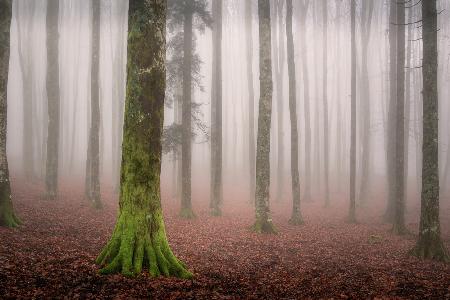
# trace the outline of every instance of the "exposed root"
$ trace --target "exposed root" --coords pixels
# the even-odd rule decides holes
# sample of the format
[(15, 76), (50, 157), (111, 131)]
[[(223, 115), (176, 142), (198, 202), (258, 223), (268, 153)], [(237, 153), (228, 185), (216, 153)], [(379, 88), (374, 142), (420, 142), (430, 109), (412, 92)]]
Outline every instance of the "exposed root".
[(410, 251), (410, 255), (412, 255), (420, 259), (427, 259), (434, 260), (446, 263), (450, 263), (450, 256), (442, 241), (439, 239), (434, 239), (431, 241), (427, 240), (427, 241), (419, 239), (415, 247)]
[[(174, 256), (167, 241), (164, 227), (161, 216), (139, 216), (128, 214), (120, 216), (114, 232), (111, 239), (98, 257), (96, 263), (103, 267), (100, 271), (101, 274), (107, 274), (120, 273), (125, 276), (129, 277), (134, 276), (142, 272), (143, 268), (147, 268), (152, 277), (162, 276), (171, 276), (188, 279), (194, 276), (188, 271), (185, 265)], [(155, 230), (148, 230), (151, 228)]]
[(192, 208), (182, 208), (180, 212), (179, 216), (184, 219), (195, 219), (196, 217), (195, 213), (193, 212)]
[(10, 228), (14, 228), (19, 227), (22, 223), (18, 217), (12, 211), (12, 209), (0, 213), (0, 226), (2, 226)]
[(257, 219), (255, 223), (251, 228), (251, 230), (257, 233), (271, 234), (275, 234), (278, 232), (277, 231), (271, 220), (265, 220)]

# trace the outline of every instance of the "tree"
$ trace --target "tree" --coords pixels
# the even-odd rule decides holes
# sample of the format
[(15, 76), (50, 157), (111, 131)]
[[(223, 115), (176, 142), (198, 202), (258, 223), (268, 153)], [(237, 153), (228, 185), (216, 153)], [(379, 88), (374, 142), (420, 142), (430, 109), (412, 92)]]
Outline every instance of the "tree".
[(438, 155), (438, 89), (437, 85), (438, 79), (438, 43), (437, 34), (438, 30), (437, 21), (437, 0), (431, 0), (427, 1), (422, 1), (423, 45), (423, 142), (422, 151), (423, 151), (422, 176), (421, 209), (419, 237), (416, 245), (412, 252), (412, 254), (420, 258), (450, 262), (450, 258), (449, 254), (443, 243), (440, 234), (439, 201), (439, 178)]
[(349, 212), (348, 221), (352, 223), (356, 222), (356, 207), (355, 203), (356, 191), (356, 123), (356, 56), (357, 58), (356, 47), (356, 0), (351, 0), (351, 136), (350, 159), (350, 205)]
[(398, 27), (397, 36), (397, 83), (396, 128), (396, 136), (398, 137), (396, 140), (395, 163), (396, 163), (395, 170), (396, 183), (393, 228), (393, 232), (397, 234), (404, 234), (406, 231), (404, 216), (405, 202), (405, 191), (404, 184), (405, 180), (404, 176), (405, 170), (404, 161), (405, 151), (404, 153), (405, 133), (404, 115), (405, 93), (405, 28), (405, 4), (397, 3), (397, 23)]
[(298, 162), (299, 155), (298, 146), (298, 135), (296, 95), (295, 59), (294, 58), (295, 54), (293, 37), (292, 20), (293, 9), (292, 0), (287, 0), (286, 7), (286, 26), (288, 70), (289, 86), (289, 105), (291, 128), (291, 176), (292, 186), (293, 208), (291, 218), (289, 222), (294, 225), (299, 225), (303, 223), (300, 206), (300, 188)]
[(254, 77), (253, 70), (253, 51), (252, 14), (252, 0), (246, 0), (245, 3), (245, 24), (246, 46), (247, 75), (248, 90), (249, 95), (249, 153), (250, 185), (250, 199), (254, 199), (255, 183), (256, 174), (255, 173), (255, 119), (254, 102), (255, 98), (254, 93), (254, 85), (253, 81)]
[(95, 208), (100, 209), (102, 206), (100, 195), (99, 166), (100, 161), (99, 140), (100, 122), (99, 87), (100, 44), (100, 20), (101, 0), (92, 0), (92, 26), (93, 30), (92, 35), (92, 51), (91, 74), (91, 117), (89, 137), (86, 166), (86, 196)]
[(141, 273), (143, 267), (148, 267), (151, 276), (161, 275), (188, 278), (192, 276), (183, 264), (173, 255), (167, 240), (162, 212), (160, 194), (160, 179), (162, 150), (161, 139), (163, 126), (165, 85), (165, 61), (166, 49), (165, 45), (166, 27), (166, 0), (148, 0), (142, 1), (132, 0), (129, 5), (129, 18), (127, 84), (121, 176), (120, 209), (118, 219), (112, 237), (97, 259), (97, 263), (105, 267), (100, 272), (106, 274), (120, 272), (124, 275), (129, 276)]
[(324, 166), (325, 188), (325, 206), (329, 206), (330, 199), (329, 194), (329, 136), (328, 113), (328, 76), (327, 72), (328, 64), (328, 23), (327, 0), (323, 0), (323, 98), (324, 120)]
[(11, 190), (9, 176), (9, 172), (6, 148), (7, 128), (7, 88), (9, 67), (10, 37), (10, 28), (12, 12), (12, 2), (9, 0), (1, 0), (0, 3), (0, 226), (13, 227), (18, 227), (21, 223), (17, 216), (15, 215), (11, 198)]
[(53, 200), (57, 197), (58, 187), (58, 170), (59, 150), (60, 100), (59, 77), (59, 60), (58, 56), (59, 36), (58, 24), (59, 18), (59, 0), (48, 0), (47, 5), (47, 16), (46, 20), (47, 34), (47, 73), (46, 82), (48, 102), (48, 124), (47, 147), (46, 174), (46, 199)]
[(210, 204), (211, 214), (214, 216), (221, 216), (222, 190), (222, 0), (213, 0), (213, 5), (212, 9), (214, 22), (213, 25), (213, 61), (212, 66), (213, 72), (212, 76), (213, 80), (212, 84), (211, 111), (211, 195)]
[(192, 75), (193, 63), (194, 41), (195, 36), (193, 32), (194, 26), (194, 22), (196, 22), (196, 27), (202, 30), (211, 24), (211, 17), (207, 9), (207, 4), (206, 0), (188, 0), (184, 1), (171, 1), (169, 11), (170, 17), (173, 21), (172, 26), (178, 26), (182, 25), (183, 29), (183, 67), (182, 72), (183, 92), (181, 137), (182, 151), (182, 196), (180, 216), (184, 218), (194, 218), (195, 215), (192, 209), (191, 194), (191, 170), (192, 148), (192, 87), (193, 79)]
[(271, 29), (270, 6), (269, 0), (258, 0), (259, 22), (260, 64), (260, 94), (258, 124), (257, 149), (256, 162), (256, 191), (255, 195), (256, 211), (256, 221), (253, 226), (253, 230), (260, 233), (275, 233), (276, 231), (271, 218), (269, 203), (270, 179), (270, 134), (272, 111), (272, 95), (273, 91), (272, 80), (271, 49)]

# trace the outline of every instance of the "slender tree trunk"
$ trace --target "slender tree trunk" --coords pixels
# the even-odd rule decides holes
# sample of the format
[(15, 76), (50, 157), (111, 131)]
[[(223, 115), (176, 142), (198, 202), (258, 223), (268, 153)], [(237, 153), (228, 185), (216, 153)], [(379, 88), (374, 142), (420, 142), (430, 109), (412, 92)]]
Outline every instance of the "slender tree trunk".
[(336, 15), (337, 47), (337, 51), (336, 58), (338, 66), (336, 69), (336, 91), (337, 111), (336, 138), (336, 182), (338, 186), (338, 191), (342, 193), (342, 179), (344, 174), (343, 169), (343, 163), (341, 159), (343, 152), (344, 143), (343, 138), (343, 119), (341, 94), (341, 74), (340, 74), (342, 65), (341, 64), (342, 55), (341, 46), (341, 24), (342, 20), (341, 9), (342, 2), (337, 0), (336, 5)]
[(192, 105), (191, 101), (192, 93), (192, 72), (193, 22), (193, 13), (187, 8), (184, 14), (184, 47), (183, 70), (183, 95), (182, 118), (182, 198), (180, 216), (184, 218), (194, 218), (195, 216), (192, 209), (191, 196), (191, 174), (192, 146), (191, 142), (192, 134), (192, 116), (191, 111)]
[(395, 194), (396, 183), (397, 179), (395, 175), (396, 140), (396, 123), (397, 91), (397, 24), (397, 7), (398, 5), (396, 0), (391, 0), (390, 5), (389, 33), (390, 53), (390, 74), (389, 78), (390, 86), (390, 96), (388, 112), (388, 128), (387, 132), (388, 136), (387, 159), (388, 191), (388, 203), (384, 217), (385, 221), (392, 222), (394, 218)]
[(254, 91), (254, 84), (253, 80), (254, 76), (253, 71), (253, 50), (252, 7), (252, 0), (246, 0), (245, 3), (245, 21), (246, 27), (245, 31), (246, 37), (246, 49), (247, 71), (248, 97), (249, 96), (249, 150), (250, 188), (250, 199), (254, 199), (255, 195), (255, 180), (256, 176), (255, 171), (255, 154), (256, 150), (255, 143), (255, 111), (254, 104), (255, 100)]
[(329, 196), (329, 143), (328, 108), (328, 49), (328, 23), (327, 0), (323, 0), (323, 97), (324, 129), (324, 169), (325, 191), (325, 206), (329, 206), (330, 201)]
[(0, 1), (0, 226), (13, 227), (20, 225), (20, 221), (16, 215), (15, 215), (11, 198), (11, 191), (6, 147), (7, 131), (7, 90), (10, 54), (10, 28), (12, 12), (12, 2), (8, 0), (4, 1)]
[(397, 37), (397, 93), (396, 120), (396, 135), (398, 138), (396, 139), (395, 166), (396, 187), (395, 188), (395, 212), (393, 226), (393, 232), (397, 234), (404, 234), (406, 231), (404, 214), (405, 206), (404, 171), (405, 173), (404, 162), (405, 123), (404, 125), (405, 83), (405, 24), (405, 5), (397, 3), (397, 22), (398, 26)]
[(269, 0), (258, 0), (259, 22), (260, 60), (260, 98), (259, 105), (258, 128), (256, 165), (256, 221), (253, 228), (256, 232), (263, 233), (274, 233), (275, 229), (272, 221), (269, 204), (270, 188), (270, 134), (272, 111), (272, 92), (273, 94), (272, 79), (271, 48), (271, 29), (270, 6)]
[(350, 205), (349, 212), (348, 221), (352, 223), (356, 222), (356, 207), (355, 203), (356, 191), (356, 123), (356, 56), (357, 58), (356, 47), (356, 0), (351, 0), (351, 136), (350, 159)]
[(296, 94), (295, 56), (294, 44), (292, 28), (292, 19), (293, 9), (292, 0), (287, 0), (286, 11), (286, 27), (288, 68), (289, 88), (289, 105), (291, 129), (291, 173), (293, 205), (291, 220), (289, 220), (290, 224), (299, 225), (303, 223), (300, 205), (300, 187), (298, 159), (299, 159), (298, 136), (297, 108), (296, 101), (297, 101)]
[(438, 17), (436, 0), (430, 0), (426, 1), (422, 1), (423, 39), (423, 148), (421, 211), (419, 237), (416, 245), (412, 252), (415, 256), (420, 258), (431, 259), (449, 262), (450, 258), (449, 254), (441, 238), (440, 228), (439, 205), (439, 178), (438, 155), (438, 89), (437, 85), (438, 79), (438, 41), (437, 36), (438, 28), (437, 15)]
[(222, 190), (222, 0), (213, 0), (213, 10), (212, 8), (214, 22), (213, 27), (213, 76), (212, 74), (213, 82), (211, 105), (211, 195), (210, 204), (211, 214), (214, 216), (221, 216)]
[(100, 272), (106, 274), (120, 272), (126, 276), (139, 275), (143, 267), (147, 267), (151, 276), (174, 276), (184, 278), (192, 277), (182, 262), (175, 257), (171, 250), (166, 236), (160, 197), (160, 180), (162, 149), (161, 138), (163, 125), (165, 84), (165, 68), (166, 4), (165, 0), (150, 0), (148, 1), (130, 1), (128, 50), (129, 51), (127, 91), (121, 178), (120, 211), (112, 237), (97, 259), (97, 263), (105, 267)]
[(59, 32), (58, 28), (59, 14), (59, 0), (48, 0), (47, 5), (47, 76), (46, 80), (47, 86), (48, 108), (48, 125), (47, 148), (46, 173), (46, 199), (53, 200), (57, 197), (58, 189), (58, 173), (59, 151), (60, 111), (60, 99), (59, 76)]
[(99, 94), (100, 88), (99, 84), (100, 44), (100, 14), (101, 4), (100, 0), (93, 0), (92, 5), (93, 20), (92, 47), (91, 84), (91, 116), (88, 151), (87, 156), (87, 164), (86, 177), (89, 179), (87, 189), (87, 195), (88, 199), (96, 209), (100, 209), (102, 205), (100, 198), (100, 180), (99, 182), (100, 164), (99, 138), (100, 128), (100, 111)]

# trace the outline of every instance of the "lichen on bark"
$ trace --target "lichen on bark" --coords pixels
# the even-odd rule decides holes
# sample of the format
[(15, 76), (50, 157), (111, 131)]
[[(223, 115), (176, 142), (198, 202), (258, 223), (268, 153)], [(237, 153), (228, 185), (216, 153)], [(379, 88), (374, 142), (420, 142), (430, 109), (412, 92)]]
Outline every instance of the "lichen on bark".
[(11, 190), (9, 178), (9, 172), (6, 148), (7, 128), (7, 88), (9, 67), (10, 49), (10, 29), (12, 10), (12, 2), (8, 0), (2, 0), (0, 3), (0, 226), (11, 227), (18, 227), (21, 223), (19, 219), (15, 214), (12, 203), (11, 194)]
[(123, 141), (119, 216), (111, 238), (97, 259), (97, 263), (104, 267), (99, 271), (103, 274), (120, 273), (126, 276), (137, 275), (146, 267), (152, 276), (174, 276), (182, 278), (193, 277), (185, 265), (174, 256), (168, 243), (164, 224), (160, 198), (161, 144), (165, 90), (165, 78), (166, 0), (148, 0), (142, 1), (132, 0), (129, 7), (129, 18), (127, 80), (127, 93), (125, 111), (124, 136)]

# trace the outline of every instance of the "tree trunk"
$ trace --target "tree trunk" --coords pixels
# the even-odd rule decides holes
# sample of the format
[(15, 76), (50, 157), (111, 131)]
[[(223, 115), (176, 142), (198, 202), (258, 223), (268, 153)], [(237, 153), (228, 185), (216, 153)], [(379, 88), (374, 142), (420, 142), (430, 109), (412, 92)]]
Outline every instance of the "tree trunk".
[(46, 80), (48, 103), (48, 125), (47, 148), (46, 173), (46, 199), (53, 200), (57, 197), (58, 189), (58, 174), (59, 152), (60, 99), (59, 78), (59, 30), (58, 26), (59, 16), (59, 0), (48, 0), (47, 5), (47, 17), (46, 21), (47, 33), (47, 76)]
[(120, 212), (112, 237), (97, 259), (97, 263), (105, 267), (100, 272), (104, 274), (121, 272), (125, 277), (140, 274), (143, 267), (147, 267), (151, 276), (175, 276), (187, 279), (193, 275), (187, 271), (183, 263), (178, 260), (171, 251), (166, 235), (161, 206), (160, 191), (160, 180), (162, 149), (161, 142), (163, 123), (165, 84), (165, 60), (166, 0), (150, 0), (146, 1), (131, 1), (129, 11), (129, 30), (128, 47), (129, 53), (127, 90), (121, 175)]
[(222, 0), (213, 0), (213, 6), (212, 10), (214, 22), (213, 25), (213, 52), (212, 75), (213, 81), (212, 86), (211, 109), (211, 196), (210, 203), (211, 215), (216, 216), (221, 216), (222, 190)]
[(398, 26), (397, 37), (397, 95), (396, 118), (396, 136), (398, 137), (396, 140), (395, 165), (395, 174), (396, 180), (394, 216), (393, 228), (393, 232), (397, 234), (402, 234), (406, 233), (404, 214), (405, 207), (404, 170), (404, 158), (405, 126), (404, 122), (405, 84), (405, 27), (405, 5), (396, 3), (397, 7), (397, 22)]
[(327, 71), (328, 65), (328, 23), (327, 0), (323, 0), (323, 87), (323, 103), (324, 123), (323, 127), (324, 137), (324, 169), (325, 191), (325, 206), (329, 206), (330, 199), (329, 198), (329, 139), (328, 116), (328, 75)]
[(398, 5), (396, 0), (391, 0), (390, 5), (389, 33), (390, 53), (390, 74), (389, 78), (390, 86), (390, 96), (388, 112), (388, 128), (387, 132), (388, 136), (387, 159), (388, 192), (388, 203), (384, 217), (385, 221), (392, 222), (394, 218), (395, 196), (396, 183), (395, 168), (396, 146), (396, 123), (397, 91), (397, 24), (397, 7)]
[(270, 190), (270, 135), (272, 111), (272, 95), (273, 91), (272, 80), (271, 47), (271, 29), (270, 6), (269, 0), (258, 0), (259, 22), (260, 61), (260, 94), (258, 124), (257, 151), (256, 162), (256, 193), (255, 197), (256, 207), (256, 221), (252, 228), (257, 232), (262, 233), (274, 233), (275, 231), (270, 212), (269, 202)]
[(253, 77), (254, 79), (253, 68), (253, 40), (252, 17), (252, 0), (246, 0), (245, 3), (245, 8), (246, 20), (245, 18), (246, 27), (245, 31), (246, 37), (246, 49), (247, 71), (248, 94), (249, 98), (249, 164), (250, 174), (249, 172), (250, 180), (250, 199), (254, 199), (255, 195), (255, 177), (256, 179), (255, 170), (255, 127), (254, 90)]
[(99, 88), (100, 40), (100, 14), (101, 4), (100, 0), (93, 0), (92, 3), (92, 24), (93, 28), (92, 39), (92, 51), (91, 74), (91, 116), (88, 151), (87, 156), (87, 164), (86, 177), (88, 178), (87, 183), (87, 195), (88, 199), (96, 209), (100, 209), (102, 205), (100, 197), (99, 165), (100, 163), (99, 142), (100, 120)]
[(295, 62), (295, 54), (293, 37), (292, 26), (292, 19), (293, 9), (292, 0), (287, 0), (286, 11), (286, 27), (288, 68), (289, 88), (289, 105), (291, 129), (291, 172), (293, 207), (291, 219), (289, 220), (290, 224), (299, 225), (303, 223), (300, 205), (300, 192), (299, 171), (298, 162), (299, 156), (298, 143), (299, 141), (297, 124), (296, 85)]
[(422, 1), (423, 39), (423, 148), (421, 211), (419, 237), (416, 245), (412, 252), (416, 257), (449, 262), (450, 258), (449, 254), (440, 236), (439, 199), (438, 144), (438, 90), (437, 86), (438, 76), (438, 47), (437, 34), (438, 30), (437, 21), (437, 0), (430, 0), (426, 1)]
[(13, 227), (20, 225), (20, 221), (15, 214), (14, 211), (11, 198), (11, 191), (6, 147), (7, 131), (7, 90), (10, 54), (10, 28), (12, 12), (12, 5), (11, 1), (1, 1), (0, 4), (0, 83), (0, 226)]
[(351, 0), (351, 136), (350, 159), (350, 204), (348, 220), (349, 222), (354, 223), (356, 222), (356, 207), (355, 203), (356, 191), (356, 123), (356, 59), (357, 55), (356, 50), (356, 16), (356, 0)]
[(191, 142), (192, 134), (192, 116), (191, 112), (192, 82), (192, 52), (193, 45), (192, 41), (193, 37), (193, 15), (191, 9), (186, 9), (184, 13), (184, 46), (183, 69), (183, 94), (182, 117), (182, 196), (180, 216), (183, 218), (194, 218), (195, 216), (192, 209), (191, 196), (191, 174), (192, 146)]

